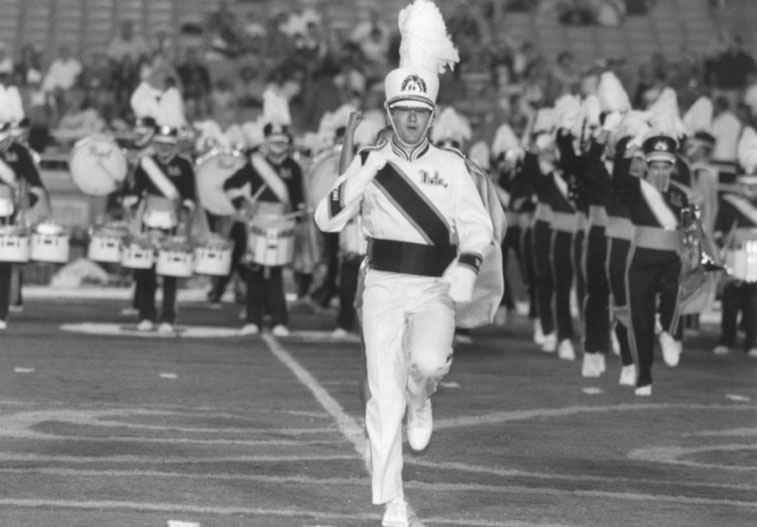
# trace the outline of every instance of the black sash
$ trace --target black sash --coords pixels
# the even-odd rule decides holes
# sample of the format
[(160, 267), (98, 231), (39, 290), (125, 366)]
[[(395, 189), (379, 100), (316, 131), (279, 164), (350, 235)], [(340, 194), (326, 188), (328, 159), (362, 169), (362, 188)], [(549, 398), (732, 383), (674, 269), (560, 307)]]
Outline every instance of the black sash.
[(450, 233), (447, 223), (442, 215), (399, 168), (395, 163), (388, 162), (377, 174), (374, 180), (378, 187), (403, 215), (430, 244), (443, 246), (450, 244)]

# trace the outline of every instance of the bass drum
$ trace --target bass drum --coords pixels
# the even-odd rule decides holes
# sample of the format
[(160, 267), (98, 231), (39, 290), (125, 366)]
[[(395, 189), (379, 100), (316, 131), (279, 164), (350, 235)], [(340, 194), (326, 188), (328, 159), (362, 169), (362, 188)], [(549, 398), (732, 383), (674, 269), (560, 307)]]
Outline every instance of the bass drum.
[(229, 216), (235, 214), (235, 209), (225, 192), (223, 186), (228, 178), (245, 165), (246, 157), (241, 153), (235, 150), (227, 151), (212, 150), (197, 160), (196, 175), (198, 197), (203, 207), (210, 213), (222, 216)]
[(88, 136), (76, 142), (70, 154), (69, 167), (74, 185), (85, 194), (93, 196), (105, 196), (119, 189), (128, 174), (128, 165), (125, 153), (112, 137), (97, 134)]

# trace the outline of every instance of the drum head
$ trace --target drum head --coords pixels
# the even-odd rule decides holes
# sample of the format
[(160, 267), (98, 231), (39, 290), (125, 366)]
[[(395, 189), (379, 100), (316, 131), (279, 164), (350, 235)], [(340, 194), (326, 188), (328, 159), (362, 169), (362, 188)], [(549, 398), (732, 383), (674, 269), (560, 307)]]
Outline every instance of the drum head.
[(198, 193), (198, 197), (204, 208), (213, 214), (227, 216), (235, 214), (235, 209), (225, 192), (223, 186), (227, 179), (245, 165), (245, 157), (237, 153), (216, 153), (201, 160), (196, 170), (196, 177)]
[(315, 209), (319, 202), (328, 194), (339, 175), (339, 168), (340, 150), (334, 149), (323, 154), (315, 159), (308, 172), (308, 177), (306, 177), (306, 198), (309, 208)]
[(79, 140), (72, 149), (69, 164), (70, 172), (74, 185), (84, 194), (96, 196), (103, 196), (111, 193), (119, 189), (128, 172), (127, 160), (123, 152), (116, 142), (111, 137), (100, 135), (92, 135)]

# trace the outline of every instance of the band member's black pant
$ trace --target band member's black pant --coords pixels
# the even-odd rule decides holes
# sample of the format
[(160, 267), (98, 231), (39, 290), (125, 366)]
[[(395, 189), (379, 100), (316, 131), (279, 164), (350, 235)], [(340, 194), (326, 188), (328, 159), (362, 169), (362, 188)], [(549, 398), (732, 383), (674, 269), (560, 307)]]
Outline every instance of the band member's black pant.
[(332, 298), (338, 294), (337, 282), (339, 269), (339, 233), (322, 233), (324, 258), (327, 266), (326, 273), (322, 284), (313, 292), (312, 297), (321, 307), (329, 307)]
[[(520, 243), (521, 229), (518, 225), (508, 227), (505, 237), (501, 246), (504, 282), (505, 287), (503, 296), (501, 303), (508, 311), (516, 309), (516, 307), (512, 289), (507, 272), (509, 257), (509, 253), (511, 248), (519, 265), (521, 260), (520, 253), (521, 247)], [(521, 267), (521, 277), (523, 274), (523, 270)]]
[(571, 257), (571, 261), (573, 266), (576, 295), (579, 317), (583, 323), (585, 314), (585, 301), (587, 293), (587, 283), (585, 277), (584, 254), (586, 241), (584, 229), (577, 229), (572, 238)]
[(527, 286), (529, 302), (529, 318), (534, 319), (538, 317), (537, 304), (537, 278), (534, 260), (533, 245), (533, 228), (528, 227), (522, 229), (520, 241), (520, 263), (522, 271), (522, 276)]
[[(627, 309), (625, 282), (626, 276), (627, 258), (631, 241), (619, 238), (608, 238), (607, 257), (607, 275), (614, 308)], [(630, 346), (628, 329), (626, 325), (629, 321), (616, 318), (615, 333), (618, 340), (622, 365), (627, 366), (634, 364)]]
[(244, 267), (239, 263), (246, 252), (247, 244), (247, 230), (244, 222), (234, 222), (230, 230), (228, 235), (233, 244), (232, 251), (231, 266), (228, 275), (222, 276), (215, 279), (212, 291), (210, 297), (211, 301), (220, 301), (229, 282), (236, 271), (244, 278)]
[(607, 244), (604, 227), (592, 226), (585, 241), (584, 273), (587, 278), (586, 283), (586, 296), (584, 302), (584, 350), (590, 354), (598, 352), (606, 354), (609, 348), (610, 319), (609, 314), (609, 286), (606, 272)]
[(543, 333), (550, 334), (555, 330), (555, 326), (552, 309), (553, 284), (550, 247), (552, 232), (549, 222), (536, 221), (533, 228), (533, 255), (537, 280), (537, 309)]
[(557, 342), (574, 337), (574, 331), (571, 313), (570, 296), (573, 283), (573, 270), (571, 260), (573, 233), (555, 230), (552, 234), (551, 254), (552, 274), (554, 287), (553, 302), (553, 314), (557, 329)]
[(7, 321), (9, 310), (11, 291), (11, 284), (13, 267), (13, 263), (0, 262), (0, 321)]
[(283, 266), (266, 266), (254, 265), (246, 270), (244, 274), (246, 279), (247, 288), (246, 307), (246, 323), (255, 324), (262, 329), (263, 318), (266, 313), (270, 314), (272, 326), (282, 325), (286, 326), (288, 322), (288, 312), (284, 292), (282, 274)]
[(757, 283), (749, 283), (737, 281), (727, 283), (724, 287), (721, 300), (722, 306), (721, 333), (719, 344), (734, 348), (736, 343), (739, 324), (738, 319), (741, 312), (741, 326), (745, 329), (744, 350), (747, 351), (757, 345)]
[(354, 328), (357, 315), (355, 305), (355, 301), (358, 284), (358, 279), (360, 267), (363, 260), (363, 255), (351, 255), (341, 258), (341, 264), (339, 280), (339, 309), (337, 315), (337, 327), (351, 332)]
[[(156, 303), (155, 299), (157, 287), (157, 277), (154, 265), (151, 269), (145, 269), (135, 270), (135, 279), (137, 283), (139, 310), (139, 319), (156, 322), (157, 316)], [(159, 322), (174, 323), (176, 316), (177, 277), (162, 276), (162, 285), (163, 297)]]
[[(656, 297), (660, 294), (660, 321), (663, 328), (670, 328), (674, 318), (678, 288), (678, 281), (681, 268), (681, 261), (677, 251), (651, 249), (632, 247), (629, 253), (626, 281), (626, 292), (629, 307), (631, 326), (631, 347), (637, 367), (637, 386), (646, 386), (652, 383), (651, 370), (655, 345), (655, 331)], [(682, 325), (678, 324), (678, 339), (682, 331)]]

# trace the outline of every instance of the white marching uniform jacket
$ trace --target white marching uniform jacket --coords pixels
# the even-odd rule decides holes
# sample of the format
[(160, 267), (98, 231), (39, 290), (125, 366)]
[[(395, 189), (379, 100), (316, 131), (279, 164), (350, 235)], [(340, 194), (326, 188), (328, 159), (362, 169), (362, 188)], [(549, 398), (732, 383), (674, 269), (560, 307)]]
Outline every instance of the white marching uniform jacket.
[[(360, 214), (362, 230), (368, 241), (368, 265), (374, 269), (426, 276), (441, 276), (453, 260), (477, 272), (485, 250), (493, 241), (492, 222), (471, 176), (464, 156), (455, 150), (436, 147), (425, 140), (410, 156), (391, 142), (362, 150), (332, 187), (328, 195), (319, 203), (315, 213), (315, 220), (320, 229), (327, 232), (339, 232), (355, 215)], [(376, 164), (382, 164), (385, 158), (386, 164), (376, 171)]]

